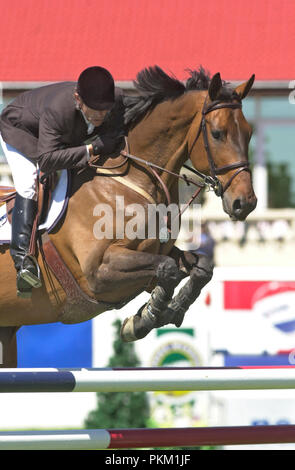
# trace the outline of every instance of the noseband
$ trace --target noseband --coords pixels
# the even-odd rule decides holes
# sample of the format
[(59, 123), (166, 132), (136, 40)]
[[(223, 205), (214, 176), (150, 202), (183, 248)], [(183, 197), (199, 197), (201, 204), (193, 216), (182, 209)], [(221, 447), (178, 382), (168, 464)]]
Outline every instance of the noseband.
[[(217, 196), (223, 196), (224, 192), (228, 189), (233, 180), (240, 172), (245, 171), (251, 172), (248, 161), (241, 161), (219, 167), (216, 167), (210, 149), (206, 124), (206, 115), (213, 111), (220, 109), (227, 108), (237, 109), (238, 108), (242, 108), (242, 103), (224, 103), (217, 101), (215, 101), (207, 106), (205, 102), (202, 111), (202, 119), (196, 136), (189, 152), (189, 157), (201, 133), (203, 134), (204, 145), (207, 155), (210, 171), (210, 176), (205, 175), (197, 170), (186, 165), (183, 166), (193, 172), (201, 178), (206, 185), (212, 188)], [(236, 169), (235, 173), (231, 176), (224, 186), (218, 178), (217, 175), (223, 174), (233, 169)]]

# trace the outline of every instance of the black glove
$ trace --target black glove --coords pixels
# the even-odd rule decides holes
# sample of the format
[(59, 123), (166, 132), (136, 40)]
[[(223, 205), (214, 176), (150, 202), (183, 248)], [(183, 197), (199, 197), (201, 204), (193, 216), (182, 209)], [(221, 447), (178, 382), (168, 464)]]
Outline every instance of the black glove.
[(93, 155), (101, 155), (103, 156), (118, 153), (124, 148), (125, 142), (123, 134), (108, 134), (96, 138), (92, 144), (93, 150)]

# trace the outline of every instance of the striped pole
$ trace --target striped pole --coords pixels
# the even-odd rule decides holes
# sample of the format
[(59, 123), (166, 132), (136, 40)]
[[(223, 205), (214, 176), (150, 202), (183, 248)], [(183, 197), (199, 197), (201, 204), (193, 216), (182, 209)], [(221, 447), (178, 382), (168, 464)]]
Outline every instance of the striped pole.
[(215, 446), (232, 445), (267, 444), (295, 443), (295, 425), (282, 425), (278, 426), (222, 427), (202, 428), (134, 429), (116, 429), (108, 430), (102, 429), (90, 430), (15, 432), (0, 433), (0, 450), (67, 450), (116, 449), (170, 447), (190, 447), (211, 445)]
[(145, 368), (123, 369), (81, 369), (77, 370), (57, 369), (0, 369), (0, 393), (12, 393), (67, 392), (111, 392), (166, 391), (237, 390), (282, 389), (295, 389), (295, 366), (285, 367), (266, 367), (204, 368)]

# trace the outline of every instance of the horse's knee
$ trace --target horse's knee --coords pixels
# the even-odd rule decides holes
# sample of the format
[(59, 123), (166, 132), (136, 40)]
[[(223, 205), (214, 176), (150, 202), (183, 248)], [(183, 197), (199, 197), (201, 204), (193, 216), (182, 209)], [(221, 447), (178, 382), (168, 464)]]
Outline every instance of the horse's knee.
[(114, 273), (110, 269), (108, 265), (104, 265), (102, 264), (99, 268), (90, 272), (85, 273), (85, 277), (87, 281), (90, 291), (95, 295), (106, 293), (111, 288), (113, 288), (114, 277)]
[(208, 256), (201, 254), (198, 256), (197, 266), (209, 272), (213, 272), (213, 264), (211, 260)]
[(211, 261), (207, 256), (203, 255), (199, 255), (197, 264), (195, 266), (192, 270), (191, 273), (191, 278), (195, 281), (202, 285), (202, 287), (206, 285), (212, 278), (213, 274), (213, 265)]
[(181, 279), (180, 272), (175, 260), (167, 256), (167, 259), (160, 263), (157, 269), (156, 274), (158, 280), (158, 284), (164, 288), (168, 295), (172, 295), (175, 287), (177, 286)]

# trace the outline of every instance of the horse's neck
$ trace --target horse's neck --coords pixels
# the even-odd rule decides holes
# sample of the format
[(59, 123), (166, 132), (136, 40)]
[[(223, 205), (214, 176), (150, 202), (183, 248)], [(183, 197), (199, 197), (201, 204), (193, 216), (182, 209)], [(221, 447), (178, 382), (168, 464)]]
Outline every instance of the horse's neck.
[[(183, 164), (188, 157), (187, 147), (186, 143), (189, 130), (192, 123), (201, 106), (203, 99), (199, 92), (190, 92), (173, 101), (171, 100), (161, 103), (141, 122), (130, 132), (129, 139), (132, 153), (140, 157), (165, 169), (178, 174)], [(130, 173), (131, 177), (138, 178), (147, 185), (150, 184), (150, 175), (139, 170), (137, 165)], [(161, 176), (166, 185), (170, 187), (177, 181), (175, 177), (168, 173), (162, 172)]]

